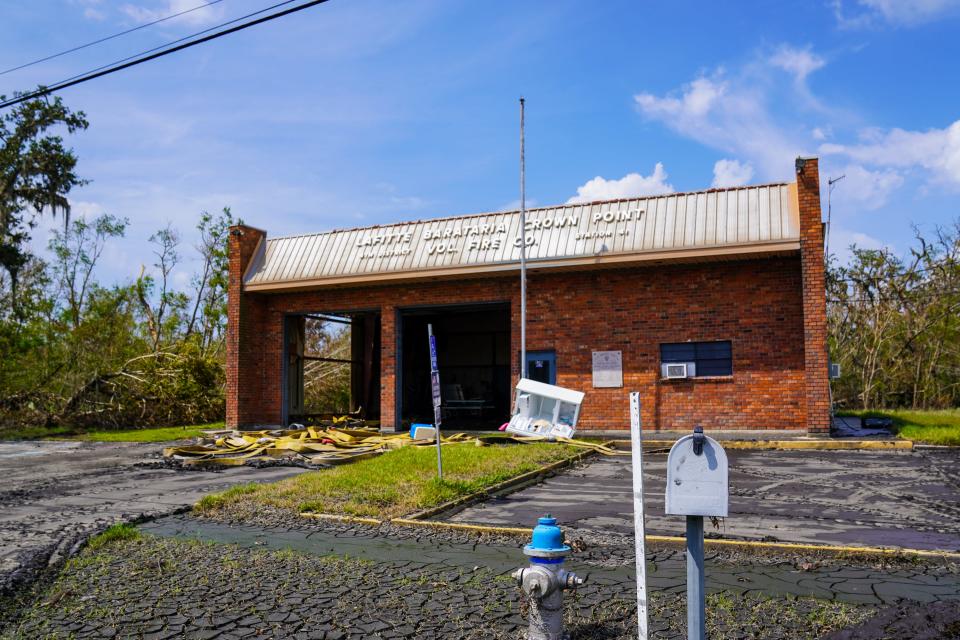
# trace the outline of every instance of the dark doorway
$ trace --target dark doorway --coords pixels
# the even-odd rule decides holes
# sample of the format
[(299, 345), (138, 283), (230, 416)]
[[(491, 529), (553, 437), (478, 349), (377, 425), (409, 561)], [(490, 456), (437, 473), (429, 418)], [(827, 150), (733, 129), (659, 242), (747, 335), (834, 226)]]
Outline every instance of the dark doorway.
[(371, 312), (357, 313), (321, 313), (287, 316), (285, 330), (285, 360), (286, 365), (284, 390), (285, 422), (308, 422), (350, 413), (374, 422), (380, 418), (380, 314)]
[(408, 309), (400, 312), (400, 347), (399, 409), (402, 426), (407, 427), (414, 422), (433, 423), (427, 324), (432, 324), (436, 338), (441, 386), (443, 429), (496, 429), (509, 418), (510, 388), (510, 307), (506, 303), (464, 307), (457, 306)]

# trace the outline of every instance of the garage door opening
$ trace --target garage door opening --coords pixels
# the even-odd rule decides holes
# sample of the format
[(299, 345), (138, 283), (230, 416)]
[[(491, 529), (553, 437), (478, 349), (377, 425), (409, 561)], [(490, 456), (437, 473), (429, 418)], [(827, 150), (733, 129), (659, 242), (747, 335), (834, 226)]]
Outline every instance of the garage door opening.
[(308, 423), (346, 414), (352, 414), (374, 423), (380, 419), (380, 314), (365, 312), (361, 313), (323, 313), (289, 316), (286, 320), (285, 332), (286, 378), (284, 388), (285, 423)]
[(432, 324), (437, 344), (438, 365), (440, 370), (443, 425), (444, 430), (495, 429), (508, 419), (510, 402), (510, 316), (509, 303), (477, 306), (448, 306), (403, 310), (400, 314), (400, 368), (399, 393), (401, 425), (408, 428), (411, 423), (433, 423), (433, 416), (427, 324)]

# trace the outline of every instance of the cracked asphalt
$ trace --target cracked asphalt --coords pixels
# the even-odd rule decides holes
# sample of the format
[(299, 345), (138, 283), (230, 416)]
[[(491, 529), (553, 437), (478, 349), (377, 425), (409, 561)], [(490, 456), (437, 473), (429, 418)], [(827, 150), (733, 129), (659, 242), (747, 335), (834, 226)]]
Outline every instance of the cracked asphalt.
[[(525, 606), (508, 572), (526, 563), (519, 539), (385, 525), (379, 527), (303, 519), (267, 508), (259, 510), (251, 523), (240, 524), (186, 515), (169, 516), (140, 526), (147, 536), (87, 550), (69, 564), (54, 583), (28, 598), (22, 612), (0, 632), (3, 639), (62, 638), (220, 638), (227, 640), (246, 638), (513, 638), (524, 638)], [(960, 568), (955, 564), (911, 561), (901, 558), (861, 558), (763, 556), (726, 548), (707, 555), (708, 631), (711, 638), (811, 638), (846, 632), (845, 638), (925, 637), (951, 638), (949, 629), (960, 621)], [(566, 597), (565, 622), (575, 640), (635, 638), (637, 632), (632, 547), (598, 538), (568, 560), (569, 568), (588, 578), (586, 585)], [(685, 638), (685, 563), (683, 551), (675, 546), (648, 550), (650, 628), (654, 638)], [(937, 634), (887, 636), (886, 629), (910, 620)]]
[[(960, 552), (960, 448), (916, 450), (911, 452), (835, 451), (728, 451), (730, 494), (729, 516), (707, 534), (719, 537), (839, 545), (909, 548)], [(629, 535), (633, 533), (632, 468), (629, 457), (598, 458), (535, 486), (473, 506), (445, 519), (457, 522), (506, 526), (533, 526), (536, 516), (548, 512), (557, 517), (562, 525), (580, 530)], [(647, 534), (684, 536), (684, 518), (664, 515), (664, 502), (666, 454), (644, 453), (644, 488)]]
[[(291, 512), (252, 506), (209, 517), (172, 515), (207, 492), (250, 479), (269, 481), (301, 470), (235, 468), (222, 473), (188, 472), (138, 466), (158, 445), (94, 445), (82, 443), (19, 443), (0, 447), (0, 471), (9, 481), (0, 496), (3, 560), (17, 566), (44, 550), (84, 532), (139, 515), (156, 518), (140, 526), (147, 536), (82, 552), (54, 578), (11, 600), (2, 638), (471, 638), (518, 638), (524, 626), (523, 604), (507, 575), (525, 561), (517, 538), (390, 526), (375, 527), (304, 519)], [(716, 638), (952, 638), (960, 627), (960, 568), (956, 563), (777, 551), (708, 548), (709, 636)], [(731, 458), (731, 515), (716, 534), (851, 544), (855, 543), (957, 549), (957, 452), (732, 452)], [(455, 514), (454, 519), (529, 526), (542, 511), (555, 512), (577, 549), (569, 568), (590, 575), (588, 585), (570, 598), (566, 618), (575, 639), (628, 638), (636, 635), (629, 458), (598, 459), (506, 497)], [(658, 638), (683, 638), (685, 564), (679, 546), (647, 549), (652, 629)], [(647, 455), (645, 467), (650, 532), (680, 534), (683, 520), (662, 516), (663, 456)]]
[(241, 466), (216, 472), (204, 471), (183, 472), (165, 468), (149, 468), (162, 445), (134, 443), (99, 443), (56, 441), (24, 441), (20, 442), (0, 442), (0, 557), (0, 594), (33, 575), (51, 561), (68, 554), (71, 547), (88, 535), (117, 522), (161, 516), (187, 508), (207, 493), (222, 490), (236, 483), (255, 481), (269, 482), (300, 473), (302, 469), (284, 468), (254, 469)]

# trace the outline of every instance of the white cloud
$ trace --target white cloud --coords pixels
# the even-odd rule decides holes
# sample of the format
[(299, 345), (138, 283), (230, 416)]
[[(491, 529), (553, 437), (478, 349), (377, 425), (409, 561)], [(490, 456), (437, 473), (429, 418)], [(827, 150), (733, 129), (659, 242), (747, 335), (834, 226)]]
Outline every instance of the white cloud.
[(673, 186), (667, 182), (668, 176), (662, 164), (658, 162), (650, 176), (644, 176), (638, 173), (630, 173), (619, 179), (608, 180), (602, 177), (598, 176), (577, 188), (577, 195), (567, 200), (568, 204), (589, 202), (670, 193), (674, 191)]
[[(841, 0), (834, 0), (833, 5), (835, 15), (839, 25), (844, 28), (859, 28), (875, 26), (882, 23), (898, 26), (914, 26), (932, 21), (956, 11), (960, 6), (960, 0), (858, 0), (854, 3), (846, 3)], [(851, 13), (846, 11), (848, 6), (852, 8)]]
[(816, 111), (819, 117), (840, 117), (835, 109), (823, 106), (806, 86), (809, 76), (826, 65), (828, 61), (809, 46), (800, 47), (784, 43), (774, 48), (758, 52), (754, 58), (732, 72), (721, 67), (663, 95), (641, 92), (634, 96), (636, 107), (648, 119), (659, 122), (682, 135), (719, 151), (742, 158), (766, 179), (779, 180), (793, 178), (793, 158), (809, 153), (815, 146), (807, 119), (811, 110)]
[(825, 66), (826, 62), (824, 58), (813, 52), (810, 46), (800, 49), (783, 43), (769, 59), (770, 65), (784, 70), (792, 74), (797, 82), (802, 83), (813, 72)]
[(177, 23), (194, 27), (206, 26), (220, 20), (224, 12), (217, 6), (200, 6), (204, 4), (202, 0), (165, 0), (157, 6), (151, 8), (130, 4), (126, 4), (119, 7), (120, 11), (136, 22), (141, 23), (151, 22), (159, 19), (193, 9), (197, 9), (171, 20), (170, 23)]
[[(736, 158), (719, 160), (714, 166), (713, 186), (736, 186), (751, 181), (754, 172), (770, 180), (793, 179), (793, 159), (817, 148), (823, 156), (821, 177), (847, 175), (845, 182), (836, 189), (834, 202), (850, 212), (876, 210), (888, 202), (894, 192), (904, 185), (909, 169), (923, 169), (936, 182), (960, 187), (960, 120), (945, 129), (934, 129), (926, 132), (868, 129), (861, 131), (859, 139), (847, 145), (832, 141), (844, 138), (833, 131), (834, 126), (842, 127), (847, 120), (844, 114), (820, 108), (805, 84), (809, 75), (825, 65), (825, 59), (808, 48), (781, 45), (765, 58), (759, 58), (731, 72), (720, 70), (701, 76), (676, 91), (660, 96), (642, 92), (634, 97), (641, 114), (691, 139)], [(815, 127), (809, 122), (811, 105), (820, 124)]]
[(83, 15), (88, 19), (96, 21), (102, 21), (106, 19), (106, 13), (99, 9), (92, 7), (86, 7), (84, 10)]
[(701, 76), (679, 90), (664, 96), (642, 93), (635, 95), (635, 103), (645, 117), (662, 123), (679, 134), (718, 150), (745, 158), (770, 179), (782, 179), (792, 176), (792, 160), (804, 152), (805, 141), (774, 120), (767, 105), (768, 97), (759, 84), (743, 77), (729, 78), (719, 71), (711, 76)]
[[(736, 186), (752, 181), (755, 173), (769, 180), (793, 179), (793, 158), (818, 148), (825, 157), (821, 165), (821, 177), (847, 175), (834, 194), (834, 203), (846, 212), (869, 211), (882, 207), (905, 182), (908, 168), (924, 168), (939, 181), (960, 185), (960, 121), (946, 129), (923, 132), (865, 129), (854, 144), (834, 144), (839, 137), (832, 128), (846, 123), (845, 115), (821, 108), (805, 84), (810, 74), (825, 66), (825, 59), (808, 48), (781, 45), (770, 55), (759, 57), (740, 68), (703, 75), (665, 96), (642, 92), (634, 97), (640, 113), (688, 138), (733, 157), (721, 159), (714, 166), (713, 187)], [(810, 110), (804, 107), (813, 107), (820, 122), (815, 128), (809, 121)]]
[(721, 159), (716, 162), (714, 166), (714, 177), (711, 187), (733, 187), (745, 185), (752, 179), (754, 171), (752, 166), (748, 163), (742, 163), (736, 160), (730, 159)]
[(865, 233), (853, 231), (841, 228), (835, 228), (831, 230), (831, 245), (838, 248), (854, 245), (858, 248), (865, 249), (880, 249), (886, 246), (882, 241)]
[(834, 223), (829, 231), (827, 250), (837, 259), (840, 264), (849, 264), (853, 256), (852, 248), (872, 250), (886, 249), (896, 254), (896, 247), (892, 245), (866, 233), (855, 231)]
[(95, 21), (103, 21), (108, 16), (102, 7), (102, 0), (68, 0), (70, 4), (79, 6), (83, 8), (83, 14), (85, 18)]
[(71, 213), (71, 218), (77, 218), (92, 219), (105, 213), (105, 209), (99, 202), (81, 201), (70, 201)]
[(894, 168), (907, 168), (920, 167), (929, 171), (935, 180), (960, 187), (960, 119), (944, 129), (931, 129), (927, 131), (910, 131), (897, 128), (885, 131), (872, 129), (861, 132), (861, 142), (857, 144), (824, 144), (820, 146), (821, 153), (831, 155), (842, 155), (867, 165)]
[(842, 181), (837, 183), (833, 195), (834, 204), (856, 210), (876, 210), (885, 204), (891, 194), (903, 184), (904, 179), (898, 172), (888, 169), (884, 170), (872, 171), (858, 164), (850, 164), (836, 171), (836, 175), (846, 176)]

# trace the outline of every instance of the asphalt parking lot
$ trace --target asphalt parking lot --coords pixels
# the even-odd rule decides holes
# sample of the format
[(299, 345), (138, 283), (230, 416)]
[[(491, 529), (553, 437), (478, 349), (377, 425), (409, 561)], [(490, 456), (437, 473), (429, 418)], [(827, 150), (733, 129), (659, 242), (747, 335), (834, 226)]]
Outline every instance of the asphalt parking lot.
[(202, 471), (179, 471), (142, 465), (162, 447), (158, 444), (69, 442), (63, 441), (25, 441), (21, 442), (0, 442), (0, 573), (0, 592), (20, 576), (46, 563), (51, 554), (63, 553), (84, 535), (121, 521), (165, 515), (188, 507), (207, 493), (221, 490), (240, 482), (277, 480), (303, 471), (295, 468), (274, 468), (258, 469), (238, 467), (216, 472)]
[[(730, 487), (730, 515), (715, 529), (708, 524), (706, 533), (731, 538), (841, 545), (895, 547), (960, 552), (960, 449), (931, 449), (906, 452), (840, 451), (729, 451)], [(533, 526), (538, 515), (550, 512), (565, 526), (598, 533), (631, 535), (633, 531), (632, 468), (629, 457), (601, 458), (549, 479), (539, 485), (471, 507), (449, 518), (457, 522), (511, 526)], [(644, 454), (644, 476), (647, 534), (683, 536), (685, 524), (683, 518), (663, 514), (666, 454)]]
[[(160, 517), (140, 527), (149, 536), (85, 555), (88, 561), (67, 565), (52, 591), (20, 603), (2, 637), (251, 637), (515, 637), (525, 625), (523, 610), (508, 572), (526, 562), (521, 540), (392, 525), (372, 526), (305, 519), (289, 512), (258, 508), (239, 522), (170, 514), (186, 508), (205, 493), (250, 480), (271, 481), (300, 471), (282, 468), (234, 468), (219, 472), (177, 471), (142, 463), (159, 445), (48, 442), (0, 444), (0, 467), (8, 486), (0, 495), (0, 538), (5, 579), (60, 552), (84, 533), (122, 519)], [(956, 450), (902, 452), (730, 451), (731, 515), (714, 535), (806, 542), (882, 545), (955, 550), (959, 547), (957, 454)], [(841, 638), (918, 637), (913, 632), (888, 634), (887, 623), (928, 625), (934, 607), (945, 625), (959, 621), (956, 564), (936, 559), (829, 557), (808, 551), (719, 547), (710, 551), (707, 587), (715, 603), (737, 603), (711, 609), (711, 625), (726, 637), (815, 637), (830, 629), (857, 628), (864, 633)], [(635, 638), (630, 458), (597, 458), (536, 485), (454, 515), (460, 521), (530, 526), (539, 514), (552, 511), (579, 544), (570, 564), (591, 577), (567, 609), (575, 638)], [(682, 547), (648, 548), (653, 626), (658, 637), (683, 638), (684, 561)], [(649, 533), (682, 534), (683, 521), (662, 515), (664, 454), (644, 457)], [(110, 603), (104, 607), (89, 607), (89, 601)]]

